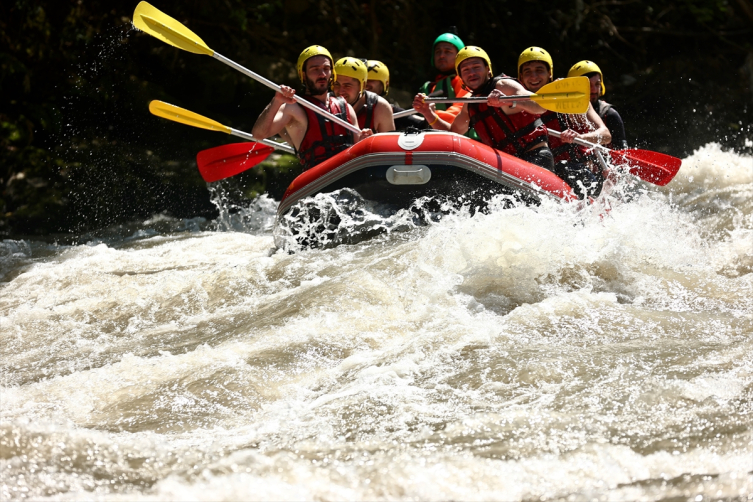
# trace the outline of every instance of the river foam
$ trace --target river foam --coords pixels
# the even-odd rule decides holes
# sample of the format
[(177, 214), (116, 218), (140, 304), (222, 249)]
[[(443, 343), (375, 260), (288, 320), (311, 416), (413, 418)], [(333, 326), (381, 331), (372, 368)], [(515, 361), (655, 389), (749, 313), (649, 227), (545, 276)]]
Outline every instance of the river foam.
[(98, 239), (76, 247), (7, 240), (1, 246), (0, 339), (3, 349), (0, 424), (0, 488), (4, 499), (109, 500), (375, 500), (380, 499), (567, 500), (746, 499), (753, 490), (753, 435), (750, 422), (753, 398), (753, 197), (753, 160), (708, 145), (686, 160), (677, 180), (661, 190), (642, 183), (630, 187), (630, 203), (617, 196), (593, 209), (546, 202), (538, 207), (517, 207), (480, 214), (452, 213), (427, 225), (409, 225), (356, 244), (291, 253), (275, 249), (269, 222), (275, 208), (265, 201), (223, 216), (215, 228), (169, 221), (171, 231), (148, 231), (166, 218), (157, 218), (126, 238)]

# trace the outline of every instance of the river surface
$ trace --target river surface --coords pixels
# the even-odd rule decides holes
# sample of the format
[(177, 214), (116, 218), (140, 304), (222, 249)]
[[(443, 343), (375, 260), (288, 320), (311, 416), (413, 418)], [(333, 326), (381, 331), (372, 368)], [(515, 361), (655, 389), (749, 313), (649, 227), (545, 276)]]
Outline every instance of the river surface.
[(686, 160), (676, 179), (664, 188), (634, 182), (625, 195), (588, 208), (546, 202), (539, 207), (492, 208), (487, 214), (454, 213), (427, 225), (407, 226), (359, 243), (291, 253), (275, 249), (272, 231), (275, 203), (267, 199), (213, 222), (156, 217), (105, 232), (78, 246), (19, 239), (0, 243), (0, 393), (0, 499), (105, 500), (689, 500), (750, 499), (753, 492), (753, 159), (706, 145)]

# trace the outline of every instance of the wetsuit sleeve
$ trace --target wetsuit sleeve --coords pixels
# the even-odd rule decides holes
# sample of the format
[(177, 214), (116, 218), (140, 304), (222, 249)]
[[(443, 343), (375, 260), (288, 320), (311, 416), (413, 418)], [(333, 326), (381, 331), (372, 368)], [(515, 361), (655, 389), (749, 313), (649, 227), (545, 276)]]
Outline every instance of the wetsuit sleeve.
[(628, 148), (624, 124), (618, 112), (613, 107), (605, 114), (604, 121), (612, 136), (612, 143), (613, 148), (619, 150)]

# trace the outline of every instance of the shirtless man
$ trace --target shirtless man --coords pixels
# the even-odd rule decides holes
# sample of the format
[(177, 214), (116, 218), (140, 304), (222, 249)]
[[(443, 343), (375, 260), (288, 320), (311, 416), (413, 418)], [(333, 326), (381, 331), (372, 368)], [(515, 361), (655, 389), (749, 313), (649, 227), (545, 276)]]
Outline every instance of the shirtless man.
[[(371, 130), (365, 129), (355, 136), (345, 128), (298, 104), (294, 98), (295, 90), (286, 86), (281, 86), (281, 92), (276, 92), (274, 97), (258, 118), (251, 133), (258, 138), (268, 138), (278, 134), (296, 149), (298, 157), (306, 170), (326, 160), (351, 146), (358, 141), (372, 134)], [(328, 50), (320, 46), (311, 46), (303, 51), (298, 59), (297, 65), (298, 75), (304, 87), (302, 98), (356, 126), (357, 126), (356, 114), (352, 107), (341, 98), (332, 96), (329, 92), (333, 77), (333, 59)]]
[(366, 64), (358, 58), (346, 57), (335, 62), (335, 73), (334, 94), (342, 97), (351, 105), (356, 112), (360, 129), (367, 128), (376, 133), (395, 131), (392, 107), (386, 100), (375, 93), (364, 89), (368, 78), (368, 70)]

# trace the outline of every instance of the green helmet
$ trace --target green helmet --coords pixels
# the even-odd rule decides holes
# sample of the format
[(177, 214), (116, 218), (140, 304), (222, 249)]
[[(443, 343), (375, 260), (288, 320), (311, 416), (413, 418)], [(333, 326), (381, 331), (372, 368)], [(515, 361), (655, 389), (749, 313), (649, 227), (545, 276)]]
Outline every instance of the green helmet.
[(444, 33), (436, 38), (432, 46), (431, 63), (432, 68), (434, 68), (434, 50), (436, 45), (441, 42), (445, 42), (450, 44), (456, 47), (459, 52), (465, 45), (461, 39), (457, 35), (450, 33)]

